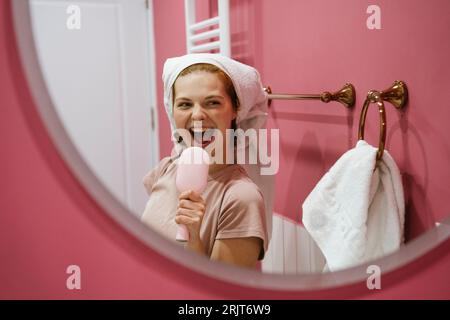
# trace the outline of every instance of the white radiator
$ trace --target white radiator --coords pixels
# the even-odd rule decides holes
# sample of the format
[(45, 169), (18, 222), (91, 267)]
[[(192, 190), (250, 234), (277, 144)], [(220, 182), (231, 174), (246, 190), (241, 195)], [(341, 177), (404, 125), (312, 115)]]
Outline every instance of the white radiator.
[(262, 271), (266, 273), (289, 274), (314, 273), (321, 273), (325, 265), (325, 259), (321, 251), (304, 227), (299, 224), (276, 213), (273, 214), (272, 236), (268, 250), (262, 263)]
[[(214, 50), (218, 50), (219, 53), (226, 56), (231, 57), (229, 11), (229, 0), (218, 0), (218, 16), (200, 21), (196, 21), (196, 0), (185, 0), (185, 13), (186, 29), (187, 53), (193, 53), (208, 52)], [(198, 42), (208, 40), (212, 41), (199, 43)], [(217, 27), (210, 30), (210, 26)]]

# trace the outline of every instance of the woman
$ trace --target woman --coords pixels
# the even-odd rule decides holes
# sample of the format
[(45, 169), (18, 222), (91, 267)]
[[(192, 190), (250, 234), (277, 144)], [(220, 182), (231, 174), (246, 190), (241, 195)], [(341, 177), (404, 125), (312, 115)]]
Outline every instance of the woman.
[[(263, 258), (268, 245), (264, 201), (259, 189), (248, 176), (242, 166), (235, 163), (229, 164), (224, 160), (230, 158), (230, 152), (236, 151), (226, 130), (239, 128), (246, 129), (250, 127), (257, 129), (265, 124), (267, 97), (263, 91), (257, 71), (251, 67), (220, 55), (212, 54), (193, 54), (166, 60), (163, 73), (165, 105), (169, 118), (177, 152), (170, 157), (164, 158), (144, 179), (144, 183), (150, 196), (141, 220), (151, 226), (171, 239), (175, 239), (178, 224), (187, 226), (190, 238), (185, 245), (188, 249), (207, 256), (211, 259), (245, 267), (254, 267), (257, 261)], [(191, 146), (194, 142), (207, 150), (222, 150), (220, 160), (210, 164), (207, 185), (202, 195), (192, 190), (178, 194), (175, 186), (176, 162), (182, 149)], [(223, 138), (224, 143), (213, 148), (206, 148), (211, 144), (220, 142), (206, 137), (206, 133), (213, 131), (219, 132)], [(186, 132), (190, 132), (191, 138), (178, 134), (182, 129)], [(217, 160), (217, 154), (210, 155)]]

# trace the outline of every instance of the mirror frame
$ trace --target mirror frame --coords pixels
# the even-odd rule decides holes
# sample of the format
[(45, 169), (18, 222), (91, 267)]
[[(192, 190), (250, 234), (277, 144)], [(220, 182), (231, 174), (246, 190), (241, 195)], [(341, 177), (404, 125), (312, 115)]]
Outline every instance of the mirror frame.
[(41, 71), (33, 36), (30, 5), (28, 0), (13, 0), (12, 5), (12, 11), (16, 43), (23, 69), (35, 106), (50, 137), (66, 164), (84, 188), (106, 213), (128, 232), (140, 240), (150, 249), (185, 267), (212, 278), (221, 280), (228, 283), (260, 289), (265, 289), (287, 291), (306, 291), (332, 289), (366, 281), (368, 276), (367, 267), (371, 265), (378, 265), (385, 275), (406, 266), (435, 248), (450, 238), (450, 215), (440, 225), (426, 232), (413, 240), (394, 253), (358, 266), (335, 272), (289, 275), (271, 274), (230, 266), (187, 251), (175, 243), (171, 242), (157, 232), (146, 226), (114, 197), (99, 180), (94, 173), (87, 165), (73, 144), (61, 122), (48, 92), (43, 75)]

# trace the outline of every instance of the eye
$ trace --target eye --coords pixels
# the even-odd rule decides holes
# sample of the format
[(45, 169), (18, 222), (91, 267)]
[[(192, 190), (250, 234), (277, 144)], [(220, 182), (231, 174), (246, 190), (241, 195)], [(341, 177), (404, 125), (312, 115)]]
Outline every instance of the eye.
[(211, 106), (220, 105), (220, 101), (215, 100), (211, 100), (207, 102), (207, 105)]
[(191, 105), (191, 103), (185, 102), (181, 102), (177, 104), (177, 108), (184, 109), (186, 109), (190, 107)]

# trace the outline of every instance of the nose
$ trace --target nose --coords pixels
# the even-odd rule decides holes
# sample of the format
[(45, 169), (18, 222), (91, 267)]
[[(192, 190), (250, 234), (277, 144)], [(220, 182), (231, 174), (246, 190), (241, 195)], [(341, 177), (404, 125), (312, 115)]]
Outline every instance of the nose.
[(192, 110), (192, 116), (191, 114), (192, 120), (196, 121), (200, 121), (205, 119), (206, 117), (206, 115), (203, 109), (200, 104), (195, 104)]

